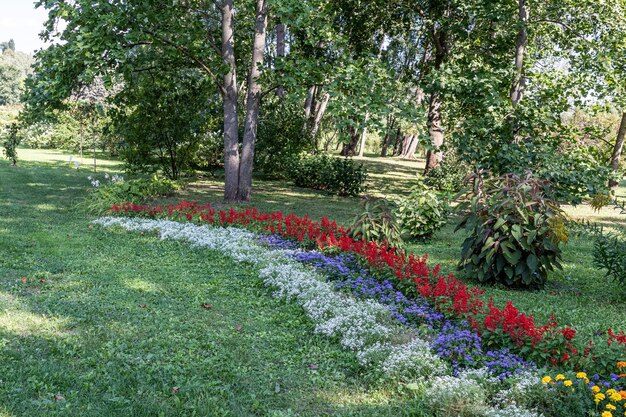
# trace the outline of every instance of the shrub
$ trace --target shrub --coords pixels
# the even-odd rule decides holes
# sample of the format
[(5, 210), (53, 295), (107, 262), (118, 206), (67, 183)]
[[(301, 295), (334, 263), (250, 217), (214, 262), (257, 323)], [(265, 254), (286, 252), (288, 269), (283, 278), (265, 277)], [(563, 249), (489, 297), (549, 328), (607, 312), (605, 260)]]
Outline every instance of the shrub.
[(385, 242), (394, 247), (400, 246), (402, 242), (400, 231), (396, 222), (393, 211), (393, 203), (383, 198), (366, 199), (364, 205), (364, 211), (356, 216), (353, 224), (349, 230), (349, 236), (355, 239), (381, 242)]
[(116, 203), (125, 202), (138, 203), (150, 197), (165, 196), (169, 195), (175, 191), (184, 188), (184, 184), (179, 181), (175, 181), (155, 175), (148, 179), (134, 179), (126, 181), (120, 176), (106, 174), (102, 182), (94, 177), (88, 177), (93, 187), (92, 191), (86, 200), (82, 204), (85, 211), (101, 214), (107, 211)]
[(626, 232), (622, 231), (621, 234), (606, 234), (602, 233), (597, 236), (594, 241), (593, 260), (595, 266), (602, 269), (606, 269), (606, 274), (614, 279), (623, 285), (626, 284)]
[(447, 222), (448, 210), (448, 202), (439, 197), (423, 183), (420, 182), (412, 188), (409, 195), (396, 201), (397, 207), (395, 212), (401, 231), (402, 236), (407, 240), (424, 239), (428, 239)]
[(463, 242), (459, 268), (482, 282), (501, 283), (507, 286), (526, 287), (542, 287), (546, 281), (548, 272), (561, 267), (559, 261), (561, 257), (559, 243), (567, 241), (567, 235), (565, 231), (565, 215), (552, 198), (548, 182), (535, 179), (530, 173), (523, 177), (511, 174), (502, 177), (485, 180), (478, 174), (471, 177), (475, 189), (469, 193), (469, 200), (461, 204), (458, 208), (469, 210), (456, 229), (464, 228), (471, 233)]
[(367, 178), (367, 173), (362, 163), (358, 164), (351, 159), (347, 158), (335, 158), (325, 154), (318, 154), (316, 155), (305, 155), (296, 160), (292, 165), (290, 176), (296, 186), (322, 190), (342, 196), (356, 196), (365, 190), (365, 182)]
[(10, 160), (14, 167), (17, 163), (17, 146), (19, 143), (18, 131), (18, 127), (16, 123), (12, 123), (7, 130), (3, 135), (5, 140), (3, 144), (4, 149), (3, 152), (6, 158)]
[(465, 184), (466, 177), (470, 174), (471, 168), (454, 152), (447, 152), (444, 158), (439, 165), (434, 168), (429, 170), (424, 181), (427, 186), (435, 190), (446, 193), (456, 193), (461, 191)]

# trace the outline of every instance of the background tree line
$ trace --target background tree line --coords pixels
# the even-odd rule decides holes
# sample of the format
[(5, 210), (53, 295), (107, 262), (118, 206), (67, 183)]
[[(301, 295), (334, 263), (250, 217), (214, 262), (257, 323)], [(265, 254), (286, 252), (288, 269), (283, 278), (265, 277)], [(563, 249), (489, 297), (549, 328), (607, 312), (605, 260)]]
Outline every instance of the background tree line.
[[(426, 152), (426, 172), (433, 171), (449, 157), (473, 170), (487, 169), (497, 175), (530, 171), (557, 184), (562, 200), (576, 202), (616, 181), (626, 125), (624, 92), (626, 21), (626, 1), (593, 0), (548, 2), (497, 0), (432, 1), (286, 0), (245, 2), (193, 0), (88, 2), (56, 0), (38, 3), (50, 13), (44, 36), (62, 40), (36, 55), (35, 71), (27, 83), (23, 121), (31, 124), (61, 120), (84, 103), (91, 103), (97, 123), (92, 128), (110, 148), (120, 152), (130, 168), (145, 171), (162, 170), (173, 179), (190, 170), (224, 166), (225, 200), (250, 200), (253, 171), (268, 176), (282, 176), (293, 158), (303, 151), (336, 150), (346, 156), (361, 154), (366, 150), (411, 159), (420, 148)], [(76, 99), (76, 91), (100, 83), (108, 92), (92, 100)]]

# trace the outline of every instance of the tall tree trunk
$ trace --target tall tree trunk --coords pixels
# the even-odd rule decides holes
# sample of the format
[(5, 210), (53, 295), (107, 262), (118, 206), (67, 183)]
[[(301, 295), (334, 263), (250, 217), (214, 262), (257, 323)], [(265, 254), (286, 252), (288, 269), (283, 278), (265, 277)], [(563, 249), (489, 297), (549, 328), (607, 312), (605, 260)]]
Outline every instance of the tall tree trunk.
[(394, 145), (393, 156), (399, 156), (401, 153), (402, 148), (404, 139), (404, 137), (401, 132), (401, 127), (398, 127), (396, 131), (395, 140)]
[[(439, 149), (444, 143), (444, 135), (442, 122), (441, 107), (442, 101), (440, 92), (434, 89), (430, 95), (428, 114), (428, 123), (429, 133), (431, 140), (431, 144), (434, 149), (428, 151), (426, 157), (426, 164), (424, 174), (437, 166), (443, 158), (443, 154)], [(433, 29), (432, 35), (433, 43), (435, 47), (435, 54), (434, 69), (439, 70), (448, 53), (447, 34), (442, 30)]]
[(386, 157), (391, 139), (391, 131), (394, 127), (395, 123), (395, 118), (391, 117), (393, 116), (388, 116), (387, 121), (387, 127), (385, 135), (383, 139), (382, 147), (381, 152), (381, 157)]
[(518, 0), (518, 22), (519, 28), (516, 40), (515, 57), (514, 63), (515, 65), (515, 73), (510, 92), (510, 96), (511, 102), (514, 108), (523, 98), (525, 84), (524, 67), (524, 60), (525, 52), (528, 41), (527, 25), (528, 21), (528, 12), (526, 6), (526, 0)]
[[(285, 58), (285, 24), (279, 23), (276, 27), (276, 55), (278, 59)], [(280, 85), (277, 89), (276, 93), (278, 97), (285, 97), (286, 93), (284, 86)]]
[(426, 158), (425, 175), (432, 169), (439, 165), (439, 164), (443, 158), (443, 153), (438, 149), (444, 144), (444, 134), (442, 125), (441, 110), (441, 98), (439, 92), (434, 92), (431, 94), (428, 112), (428, 116), (429, 132), (433, 149), (428, 150)]
[(347, 143), (343, 143), (342, 149), (340, 155), (343, 156), (354, 156), (356, 153), (356, 148), (358, 144), (360, 135), (358, 129), (352, 126), (347, 129), (350, 135), (350, 141)]
[(311, 131), (311, 136), (316, 137), (320, 127), (322, 119), (326, 110), (326, 108), (330, 98), (330, 95), (327, 91), (322, 98), (315, 114), (314, 122)]
[(309, 130), (310, 122), (311, 115), (313, 110), (315, 94), (316, 90), (316, 86), (315, 85), (308, 88), (304, 107), (305, 115), (305, 122), (303, 127), (303, 131), (306, 132)]
[(238, 199), (241, 201), (250, 201), (251, 197), (254, 150), (257, 135), (258, 119), (261, 95), (261, 86), (258, 81), (260, 77), (260, 73), (263, 62), (266, 37), (268, 14), (267, 0), (256, 0), (256, 17), (255, 32), (253, 44), (251, 67), (248, 82), (248, 86), (246, 106), (246, 115), (244, 132), (242, 153), (239, 170), (239, 178)]
[(364, 156), (364, 152), (365, 148), (367, 133), (367, 124), (369, 116), (369, 112), (367, 111), (366, 110), (364, 121), (364, 126), (361, 135), (360, 145), (359, 152), (359, 156), (362, 157)]
[(409, 137), (404, 141), (403, 146), (403, 150), (401, 156), (404, 159), (414, 159), (414, 155), (417, 147), (419, 143), (419, 135), (409, 135)]
[(228, 71), (223, 75), (223, 85), (221, 90), (223, 95), (224, 131), (224, 155), (225, 177), (224, 199), (227, 201), (236, 201), (238, 196), (240, 155), (239, 157), (239, 149), (237, 106), (238, 92), (237, 88), (235, 54), (234, 31), (234, 18), (233, 14), (234, 0), (225, 0), (221, 3), (222, 25), (222, 57), (225, 63), (228, 67)]
[[(611, 167), (614, 172), (616, 172), (619, 170), (620, 160), (626, 134), (626, 110), (622, 115), (621, 121), (617, 136), (615, 145), (612, 153), (611, 160)], [(614, 188), (618, 186), (620, 182), (613, 180), (609, 180), (609, 187)]]

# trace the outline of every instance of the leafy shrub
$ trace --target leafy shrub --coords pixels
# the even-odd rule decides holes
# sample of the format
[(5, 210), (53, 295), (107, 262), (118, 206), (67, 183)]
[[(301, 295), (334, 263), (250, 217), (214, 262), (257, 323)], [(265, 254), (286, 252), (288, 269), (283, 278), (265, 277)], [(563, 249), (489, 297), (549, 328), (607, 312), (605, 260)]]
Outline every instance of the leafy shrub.
[(438, 196), (423, 183), (420, 182), (412, 188), (409, 195), (396, 201), (397, 207), (395, 212), (401, 231), (402, 236), (407, 240), (424, 239), (428, 239), (447, 222), (448, 206), (446, 201)]
[(98, 214), (106, 212), (114, 204), (118, 204), (124, 202), (139, 203), (150, 197), (166, 196), (185, 187), (181, 181), (175, 181), (155, 175), (148, 179), (140, 179), (124, 180), (122, 177), (105, 175), (103, 182), (95, 178), (88, 177), (93, 187), (92, 191), (86, 200), (82, 203), (83, 207), (86, 211)]
[(465, 184), (465, 179), (470, 174), (471, 168), (454, 152), (447, 152), (444, 158), (438, 166), (428, 171), (424, 181), (427, 186), (438, 191), (448, 193), (456, 193), (462, 190)]
[(626, 284), (626, 234), (623, 230), (620, 234), (606, 234), (602, 233), (597, 236), (594, 241), (593, 260), (596, 267), (607, 270), (607, 275), (619, 282), (623, 285)]
[(386, 242), (391, 246), (396, 247), (400, 246), (402, 242), (400, 231), (395, 220), (393, 203), (383, 198), (366, 199), (364, 205), (364, 211), (356, 216), (354, 222), (349, 231), (349, 236), (355, 239), (359, 239), (371, 241)]
[(269, 95), (264, 101), (260, 112), (254, 163), (255, 171), (267, 178), (283, 178), (287, 175), (294, 157), (301, 153), (312, 149), (313, 141), (309, 134), (303, 131), (303, 126), (305, 122), (304, 114), (299, 103), (290, 103), (274, 95)]
[(362, 163), (358, 164), (351, 159), (347, 158), (335, 158), (325, 154), (301, 156), (297, 161), (293, 163), (290, 173), (290, 177), (296, 186), (322, 190), (342, 196), (356, 196), (365, 190), (365, 182), (367, 178), (367, 173)]
[(3, 135), (5, 140), (4, 139), (3, 148), (4, 146), (3, 152), (6, 158), (9, 159), (14, 167), (17, 163), (17, 146), (19, 143), (18, 131), (18, 127), (16, 123), (12, 123)]
[(535, 179), (530, 173), (523, 177), (511, 174), (502, 177), (485, 180), (478, 174), (471, 177), (475, 189), (469, 193), (469, 200), (461, 204), (458, 208), (469, 210), (456, 229), (464, 228), (471, 233), (463, 243), (459, 268), (482, 282), (501, 283), (507, 286), (526, 287), (542, 287), (546, 281), (548, 272), (561, 267), (559, 261), (562, 255), (558, 244), (567, 240), (565, 229), (565, 215), (553, 199), (548, 182)]

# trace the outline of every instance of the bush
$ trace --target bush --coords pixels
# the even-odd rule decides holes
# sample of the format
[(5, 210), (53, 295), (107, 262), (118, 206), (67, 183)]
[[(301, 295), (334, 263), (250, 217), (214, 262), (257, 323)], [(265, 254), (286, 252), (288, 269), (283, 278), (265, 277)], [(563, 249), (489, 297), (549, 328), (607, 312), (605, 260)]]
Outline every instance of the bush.
[(396, 200), (397, 207), (395, 212), (401, 231), (402, 236), (405, 240), (428, 239), (446, 223), (448, 214), (448, 205), (446, 201), (438, 196), (423, 183), (420, 182), (412, 188), (409, 196)]
[(316, 155), (306, 155), (301, 157), (293, 163), (289, 174), (291, 179), (295, 185), (300, 187), (318, 189), (342, 196), (356, 196), (365, 190), (365, 182), (367, 178), (367, 173), (362, 163), (358, 164), (351, 159), (347, 158), (335, 158), (325, 154), (318, 154)]
[(529, 174), (524, 177), (512, 174), (498, 178), (485, 180), (479, 174), (472, 176), (474, 190), (469, 194), (470, 199), (459, 206), (461, 210), (465, 209), (469, 210), (456, 229), (464, 228), (471, 233), (463, 242), (459, 267), (480, 282), (501, 283), (507, 286), (538, 288), (544, 285), (549, 271), (562, 268), (559, 262), (562, 254), (558, 244), (567, 240), (565, 229), (565, 215), (551, 197), (551, 189), (548, 182), (535, 179)]
[(10, 160), (14, 167), (17, 163), (17, 147), (20, 141), (18, 135), (18, 126), (16, 123), (12, 123), (6, 130), (2, 135), (4, 139), (3, 148), (4, 146), (3, 152), (6, 158)]
[(360, 239), (369, 241), (386, 242), (391, 246), (395, 247), (399, 247), (402, 242), (401, 235), (394, 216), (393, 209), (394, 211), (393, 203), (383, 198), (365, 199), (364, 211), (356, 216), (353, 224), (349, 230), (349, 236), (355, 239)]
[(167, 196), (176, 191), (184, 188), (184, 184), (179, 181), (175, 181), (155, 175), (148, 179), (135, 179), (126, 181), (121, 176), (105, 174), (103, 181), (93, 177), (88, 177), (93, 187), (92, 191), (82, 205), (85, 210), (96, 214), (101, 214), (107, 212), (114, 204), (118, 204), (123, 202), (140, 203), (146, 199), (152, 197)]
[(254, 160), (255, 172), (260, 174), (266, 178), (285, 178), (288, 174), (293, 158), (302, 153), (312, 149), (313, 141), (309, 134), (303, 131), (305, 120), (300, 104), (287, 102), (274, 95), (270, 95), (264, 101), (259, 117), (259, 124), (257, 134), (257, 141)]
[(456, 193), (462, 190), (465, 185), (465, 181), (471, 170), (469, 166), (454, 152), (447, 152), (444, 158), (438, 166), (428, 171), (424, 182), (429, 187), (438, 191), (448, 193)]
[(626, 283), (626, 232), (622, 231), (621, 234), (606, 234), (602, 233), (595, 237), (593, 255), (594, 265), (599, 268), (607, 270), (607, 276), (611, 277), (624, 286)]

